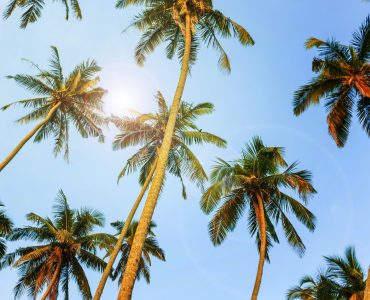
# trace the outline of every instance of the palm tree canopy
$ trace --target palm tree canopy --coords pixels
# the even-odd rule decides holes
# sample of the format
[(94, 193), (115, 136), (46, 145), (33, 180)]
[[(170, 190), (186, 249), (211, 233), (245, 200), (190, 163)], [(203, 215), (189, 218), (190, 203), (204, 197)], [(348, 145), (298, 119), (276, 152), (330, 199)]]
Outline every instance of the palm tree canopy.
[(348, 247), (345, 251), (344, 257), (336, 256), (332, 256), (324, 257), (328, 267), (328, 272), (330, 272), (338, 285), (338, 294), (341, 295), (342, 299), (350, 299), (359, 300), (363, 299), (363, 293), (365, 289), (365, 275), (363, 270), (357, 258), (355, 250), (353, 247)]
[(311, 38), (305, 43), (308, 49), (315, 47), (319, 49), (319, 55), (313, 59), (312, 66), (312, 71), (318, 74), (307, 84), (298, 89), (295, 94), (293, 103), (295, 115), (299, 115), (305, 111), (309, 106), (319, 103), (321, 99), (325, 99), (325, 105), (328, 111), (327, 121), (329, 132), (339, 147), (343, 147), (347, 140), (352, 117), (354, 109), (365, 132), (370, 136), (370, 66), (369, 62), (370, 54), (370, 15), (357, 31), (353, 35), (353, 39), (349, 45), (343, 45), (334, 39), (325, 41), (315, 38)]
[[(130, 146), (142, 146), (127, 162), (120, 174), (119, 178), (140, 168), (140, 183), (143, 184), (158, 155), (158, 150), (162, 143), (169, 114), (169, 108), (162, 94), (159, 91), (156, 97), (158, 108), (157, 113), (136, 113), (136, 117), (112, 117), (111, 120), (121, 131), (115, 138), (113, 144), (113, 150), (123, 149)], [(191, 150), (189, 146), (196, 144), (204, 144), (209, 143), (221, 147), (226, 147), (226, 141), (219, 137), (211, 133), (202, 130), (197, 127), (195, 122), (200, 116), (212, 113), (214, 110), (214, 105), (207, 102), (194, 105), (184, 101), (181, 104), (178, 114), (167, 167), (168, 171), (180, 179), (183, 186), (183, 195), (186, 199), (186, 193), (183, 181), (183, 175), (187, 176), (190, 180), (196, 182), (200, 187), (207, 180), (207, 176), (200, 162)]]
[[(12, 231), (13, 229), (13, 223), (9, 217), (8, 217), (3, 209), (0, 209), (0, 259), (4, 256), (6, 252), (6, 248), (5, 239)], [(2, 207), (4, 206), (0, 201), (0, 207)]]
[(356, 255), (355, 249), (352, 247), (348, 247), (345, 251), (344, 257), (336, 256), (328, 256), (324, 257), (326, 262), (326, 271), (319, 271), (317, 275), (314, 278), (310, 276), (304, 276), (298, 285), (288, 290), (287, 295), (288, 300), (300, 299), (303, 300), (363, 300), (365, 287), (365, 275)]
[[(25, 10), (21, 16), (20, 28), (26, 28), (30, 23), (34, 23), (40, 18), (45, 4), (45, 0), (10, 0), (2, 16), (6, 19), (10, 17), (16, 9), (20, 9)], [(69, 13), (71, 8), (74, 15), (77, 19), (82, 19), (82, 14), (80, 6), (78, 0), (64, 0), (61, 1), (65, 8), (65, 17), (67, 21), (69, 18)]]
[(49, 70), (44, 70), (32, 62), (31, 63), (40, 72), (34, 76), (20, 74), (8, 77), (15, 80), (15, 82), (37, 96), (36, 98), (27, 99), (16, 101), (2, 107), (1, 109), (5, 110), (14, 105), (21, 105), (26, 108), (32, 108), (31, 112), (16, 121), (17, 123), (24, 124), (37, 120), (45, 118), (53, 107), (60, 105), (50, 120), (37, 133), (34, 139), (35, 142), (39, 142), (51, 136), (55, 139), (54, 154), (57, 155), (64, 150), (65, 159), (68, 159), (69, 151), (68, 140), (69, 142), (69, 129), (71, 122), (82, 137), (86, 138), (90, 136), (98, 137), (100, 142), (104, 140), (104, 136), (100, 127), (106, 123), (102, 113), (102, 98), (107, 91), (97, 86), (99, 79), (96, 75), (101, 69), (94, 60), (88, 60), (78, 65), (74, 69), (68, 76), (64, 76), (60, 60), (59, 53), (56, 47), (52, 47), (52, 53)]
[[(137, 280), (139, 280), (143, 277), (147, 283), (150, 283), (150, 275), (151, 257), (154, 257), (162, 261), (165, 261), (165, 255), (164, 251), (160, 247), (153, 231), (153, 229), (158, 226), (152, 221), (150, 224), (148, 235), (145, 240), (143, 249), (139, 264), (139, 268), (137, 274)], [(136, 231), (138, 225), (138, 221), (133, 221), (130, 225), (121, 248), (121, 255), (118, 261), (117, 266), (115, 270), (112, 275), (112, 277), (115, 281), (119, 276), (119, 284), (121, 283), (123, 274), (125, 270), (127, 263), (132, 244)], [(111, 224), (117, 231), (117, 236), (121, 232), (125, 222), (115, 222)], [(116, 242), (115, 241), (109, 245), (103, 245), (107, 252), (106, 256), (110, 256)]]
[(116, 8), (124, 8), (130, 5), (134, 5), (145, 6), (142, 12), (135, 17), (131, 25), (143, 32), (136, 49), (135, 57), (138, 63), (142, 65), (148, 54), (154, 51), (156, 47), (162, 43), (166, 43), (166, 51), (167, 57), (171, 59), (177, 54), (178, 58), (182, 61), (185, 45), (185, 16), (190, 15), (192, 26), (192, 38), (191, 63), (195, 62), (201, 41), (207, 46), (215, 49), (219, 54), (219, 66), (226, 71), (230, 71), (230, 61), (226, 52), (223, 47), (219, 37), (226, 38), (236, 37), (242, 45), (253, 45), (254, 41), (248, 32), (240, 25), (214, 8), (211, 0), (121, 0), (117, 0)]
[(345, 300), (338, 297), (337, 288), (338, 288), (337, 284), (333, 279), (332, 273), (325, 272), (319, 271), (315, 277), (309, 276), (304, 276), (300, 281), (299, 285), (295, 286), (288, 290), (287, 295), (286, 293), (287, 300)]
[(316, 193), (311, 183), (311, 172), (297, 169), (297, 163), (288, 165), (284, 158), (284, 149), (280, 147), (269, 147), (264, 145), (261, 137), (255, 137), (242, 151), (240, 159), (230, 162), (219, 159), (210, 176), (211, 186), (206, 190), (201, 199), (201, 208), (207, 214), (217, 210), (209, 224), (209, 233), (214, 246), (222, 243), (226, 237), (228, 232), (233, 231), (246, 210), (249, 210), (247, 218), (250, 235), (255, 236), (258, 247), (260, 250), (260, 235), (258, 223), (258, 213), (255, 208), (259, 197), (263, 199), (265, 213), (267, 251), (274, 242), (279, 242), (278, 236), (275, 230), (276, 225), (280, 223), (290, 245), (301, 255), (305, 249), (305, 245), (286, 214), (291, 213), (306, 227), (312, 232), (315, 228), (315, 217), (304, 205), (285, 191), (289, 189), (294, 190), (306, 205), (310, 195)]
[(14, 229), (8, 239), (13, 241), (28, 240), (39, 243), (38, 245), (18, 248), (15, 252), (5, 255), (1, 263), (1, 268), (11, 266), (18, 269), (20, 277), (14, 289), (16, 298), (20, 297), (25, 291), (32, 299), (47, 286), (60, 263), (60, 270), (55, 284), (52, 288), (49, 298), (55, 300), (60, 288), (65, 295), (65, 299), (68, 299), (69, 283), (72, 278), (77, 284), (83, 299), (91, 299), (91, 290), (83, 266), (94, 270), (103, 271), (106, 264), (103, 260), (96, 256), (96, 251), (98, 244), (111, 242), (112, 237), (106, 234), (93, 232), (96, 227), (102, 227), (104, 223), (104, 216), (99, 212), (91, 209), (85, 208), (79, 210), (71, 209), (68, 204), (67, 199), (63, 191), (59, 191), (53, 213), (53, 218), (44, 218), (34, 213), (28, 213), (27, 218), (33, 225)]

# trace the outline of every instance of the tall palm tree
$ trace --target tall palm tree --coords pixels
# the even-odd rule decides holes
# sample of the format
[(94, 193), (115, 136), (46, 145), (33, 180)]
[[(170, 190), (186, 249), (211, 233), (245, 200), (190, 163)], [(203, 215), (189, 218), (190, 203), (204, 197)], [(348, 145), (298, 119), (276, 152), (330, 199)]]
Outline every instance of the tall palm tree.
[[(2, 16), (6, 19), (10, 17), (17, 8), (24, 10), (23, 15), (22, 13), (20, 27), (25, 28), (31, 23), (35, 22), (40, 18), (45, 4), (45, 0), (10, 0)], [(64, 0), (61, 1), (65, 8), (66, 13), (65, 17), (67, 21), (69, 18), (69, 13), (71, 7), (74, 15), (78, 20), (82, 19), (82, 14), (80, 6), (78, 0)]]
[(260, 255), (255, 283), (251, 299), (257, 299), (262, 277), (264, 262), (269, 259), (268, 252), (274, 242), (280, 242), (274, 227), (280, 223), (290, 245), (301, 255), (305, 252), (305, 245), (288, 217), (287, 213), (292, 213), (306, 227), (312, 232), (315, 228), (315, 217), (303, 204), (287, 193), (288, 189), (298, 192), (298, 196), (307, 204), (308, 196), (316, 192), (311, 183), (311, 172), (304, 170), (297, 170), (297, 163), (288, 165), (283, 156), (285, 150), (280, 147), (266, 147), (260, 137), (255, 137), (242, 151), (240, 158), (230, 163), (219, 159), (211, 174), (211, 185), (204, 193), (201, 200), (201, 208), (207, 214), (217, 209), (209, 224), (209, 234), (214, 245), (219, 245), (225, 240), (227, 233), (234, 230), (239, 220), (247, 210), (249, 212), (247, 217), (250, 235), (255, 236)]
[(136, 58), (139, 64), (143, 63), (147, 54), (151, 53), (161, 42), (167, 42), (167, 55), (170, 59), (177, 53), (181, 61), (181, 71), (171, 108), (162, 145), (159, 152), (157, 166), (142, 214), (140, 218), (128, 263), (119, 294), (118, 299), (130, 300), (138, 268), (138, 262), (162, 186), (176, 122), (176, 118), (180, 105), (190, 65), (195, 62), (197, 50), (201, 42), (216, 49), (220, 54), (219, 65), (226, 70), (230, 70), (230, 62), (217, 36), (226, 37), (237, 37), (242, 45), (253, 45), (253, 40), (249, 34), (243, 27), (213, 8), (212, 0), (122, 0), (118, 0), (117, 7), (124, 8), (130, 5), (144, 5), (144, 10), (134, 19), (133, 26), (144, 32), (136, 50)]
[(358, 118), (364, 130), (370, 136), (370, 66), (369, 62), (370, 54), (370, 17), (367, 17), (365, 21), (358, 30), (354, 33), (350, 45), (343, 45), (333, 39), (326, 42), (316, 38), (311, 38), (305, 43), (308, 49), (315, 47), (319, 49), (319, 56), (314, 58), (312, 64), (312, 69), (317, 75), (308, 84), (304, 85), (296, 91), (293, 104), (294, 108), (294, 112), (297, 116), (304, 112), (310, 105), (317, 104), (324, 98), (326, 102), (325, 105), (329, 112), (327, 118), (329, 132), (335, 141), (338, 147), (343, 147), (347, 140), (353, 112), (355, 109)]
[(337, 285), (332, 279), (332, 275), (326, 272), (319, 272), (315, 277), (309, 276), (304, 276), (300, 281), (299, 285), (295, 286), (288, 290), (286, 297), (287, 297), (287, 300), (338, 300)]
[(78, 65), (74, 69), (68, 76), (64, 76), (60, 61), (59, 53), (56, 47), (52, 47), (52, 52), (49, 71), (40, 69), (36, 64), (31, 63), (40, 72), (35, 76), (19, 74), (15, 76), (9, 76), (9, 78), (14, 79), (16, 83), (24, 87), (38, 97), (36, 98), (21, 100), (11, 103), (0, 109), (5, 110), (14, 105), (21, 105), (26, 108), (32, 108), (31, 112), (16, 121), (20, 124), (27, 124), (36, 120), (41, 120), (20, 142), (15, 148), (0, 164), (0, 173), (28, 141), (35, 135), (34, 142), (40, 142), (51, 135), (55, 138), (54, 154), (57, 155), (64, 150), (64, 155), (67, 160), (69, 153), (69, 129), (71, 122), (83, 138), (91, 136), (98, 137), (101, 142), (104, 137), (100, 126), (105, 123), (105, 118), (102, 117), (102, 98), (106, 92), (104, 89), (96, 86), (100, 79), (96, 75), (101, 69), (94, 60), (89, 60)]
[(315, 280), (310, 276), (306, 276), (301, 280), (300, 285), (292, 288), (287, 291), (287, 300), (300, 299), (335, 300), (364, 300), (365, 280), (365, 275), (356, 255), (354, 247), (348, 247), (345, 251), (344, 257), (334, 256), (325, 257), (327, 267), (324, 272), (320, 272), (315, 276)]
[[(5, 255), (6, 251), (6, 249), (5, 238), (12, 232), (13, 228), (13, 223), (10, 218), (6, 215), (5, 211), (1, 209), (0, 212), (0, 259)], [(0, 207), (2, 207), (4, 206), (0, 201)]]
[[(147, 283), (150, 283), (150, 275), (151, 257), (154, 257), (162, 261), (165, 261), (165, 255), (164, 250), (160, 248), (157, 240), (153, 231), (156, 226), (155, 222), (151, 222), (149, 232), (144, 244), (143, 251), (140, 260), (139, 265), (139, 269), (137, 275), (137, 280), (143, 277)], [(119, 284), (120, 284), (126, 267), (128, 258), (131, 248), (133, 240), (137, 228), (138, 222), (134, 220), (130, 225), (125, 237), (124, 242), (121, 246), (120, 253), (120, 258), (116, 268), (112, 275), (113, 280), (119, 278)], [(116, 222), (111, 224), (117, 231), (117, 235), (119, 235), (123, 229), (124, 223), (122, 222)], [(110, 256), (112, 252), (117, 241), (115, 238), (115, 243), (110, 245), (110, 247), (107, 247), (107, 256)]]
[(103, 226), (104, 218), (101, 213), (87, 208), (76, 210), (69, 207), (64, 191), (59, 191), (53, 213), (53, 220), (48, 217), (44, 218), (34, 213), (27, 214), (27, 218), (33, 225), (14, 229), (8, 240), (30, 240), (38, 243), (38, 245), (18, 248), (15, 252), (5, 255), (0, 267), (12, 266), (18, 269), (20, 277), (14, 289), (16, 299), (26, 291), (30, 297), (34, 298), (45, 289), (42, 299), (55, 300), (60, 290), (65, 294), (65, 299), (68, 299), (69, 285), (71, 279), (75, 280), (84, 300), (92, 298), (89, 284), (83, 266), (95, 270), (102, 271), (107, 264), (96, 255), (96, 247), (102, 243), (108, 243), (112, 238), (108, 235), (101, 233), (93, 233), (95, 228)]
[[(157, 113), (137, 113), (135, 117), (112, 117), (111, 120), (121, 132), (115, 138), (113, 145), (114, 150), (124, 149), (130, 146), (134, 146), (141, 145), (141, 148), (129, 159), (119, 175), (119, 179), (125, 175), (140, 169), (140, 176), (139, 181), (142, 186), (141, 191), (134, 204), (126, 220), (116, 244), (115, 249), (111, 251), (108, 263), (94, 296), (94, 300), (99, 300), (103, 292), (105, 284), (111, 272), (114, 263), (120, 251), (122, 244), (133, 218), (142, 199), (153, 177), (158, 159), (158, 153), (164, 138), (165, 130), (169, 115), (169, 108), (162, 94), (159, 91), (156, 97), (158, 108)], [(212, 113), (214, 109), (214, 105), (210, 103), (202, 103), (195, 105), (186, 102), (182, 102), (179, 110), (172, 140), (172, 144), (167, 165), (167, 169), (169, 173), (174, 175), (180, 179), (182, 186), (182, 193), (184, 198), (186, 198), (186, 190), (184, 185), (183, 176), (187, 176), (192, 181), (202, 187), (207, 178), (207, 176), (201, 164), (189, 147), (193, 144), (199, 144), (210, 143), (220, 147), (226, 147), (226, 141), (211, 133), (202, 130), (197, 127), (195, 123), (198, 117)]]

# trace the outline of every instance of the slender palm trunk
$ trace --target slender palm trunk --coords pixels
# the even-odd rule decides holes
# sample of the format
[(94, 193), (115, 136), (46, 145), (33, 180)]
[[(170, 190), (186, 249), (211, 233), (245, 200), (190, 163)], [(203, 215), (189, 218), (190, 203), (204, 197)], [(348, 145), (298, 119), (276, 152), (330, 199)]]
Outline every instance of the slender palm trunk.
[(29, 140), (35, 135), (38, 130), (50, 120), (56, 111), (60, 106), (62, 102), (58, 102), (57, 104), (53, 106), (44, 120), (43, 120), (33, 128), (31, 132), (28, 133), (14, 149), (0, 164), (0, 173), (8, 164), (16, 155)]
[(60, 271), (62, 263), (62, 260), (60, 256), (58, 256), (58, 260), (57, 265), (52, 278), (47, 289), (40, 300), (45, 300), (47, 298), (51, 291), (58, 278)]
[(180, 76), (174, 98), (172, 103), (168, 120), (162, 145), (159, 152), (157, 168), (151, 185), (145, 205), (142, 212), (134, 238), (124, 275), (122, 280), (118, 297), (118, 300), (131, 300), (134, 285), (138, 269), (143, 246), (148, 232), (148, 230), (157, 202), (163, 182), (169, 153), (170, 149), (177, 116), (181, 101), (189, 69), (189, 65), (191, 49), (191, 43), (192, 37), (190, 15), (186, 14), (185, 41), (185, 49)]
[(365, 290), (364, 293), (364, 300), (370, 300), (370, 269), (369, 267), (367, 277)]
[(119, 253), (124, 239), (135, 214), (140, 204), (142, 199), (146, 192), (154, 174), (157, 164), (158, 159), (157, 157), (143, 185), (139, 195), (136, 200), (128, 215), (123, 228), (118, 239), (114, 249), (111, 254), (108, 262), (100, 281), (94, 296), (93, 300), (99, 300), (101, 297), (107, 280), (111, 272), (114, 263)]
[(266, 253), (266, 231), (265, 214), (263, 202), (261, 195), (257, 195), (258, 203), (258, 207), (256, 207), (256, 213), (259, 227), (260, 235), (260, 256), (257, 271), (255, 282), (251, 298), (251, 300), (257, 300), (258, 295), (262, 280), (264, 263), (265, 263)]

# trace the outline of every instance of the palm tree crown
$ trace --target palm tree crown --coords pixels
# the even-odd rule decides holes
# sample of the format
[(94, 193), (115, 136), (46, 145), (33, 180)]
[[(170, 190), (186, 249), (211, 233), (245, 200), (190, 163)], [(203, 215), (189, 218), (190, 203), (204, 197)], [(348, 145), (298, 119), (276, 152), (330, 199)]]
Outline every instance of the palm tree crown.
[(8, 77), (37, 96), (37, 98), (27, 99), (14, 102), (2, 107), (3, 111), (14, 105), (19, 104), (26, 108), (32, 108), (32, 111), (16, 121), (21, 124), (26, 124), (33, 121), (41, 119), (46, 119), (51, 110), (56, 109), (52, 116), (48, 120), (37, 132), (34, 139), (35, 142), (40, 142), (51, 135), (55, 140), (54, 150), (55, 156), (64, 150), (64, 156), (68, 160), (69, 149), (68, 145), (70, 124), (73, 124), (81, 136), (85, 138), (90, 136), (97, 137), (103, 142), (104, 137), (100, 126), (104, 124), (105, 120), (102, 115), (102, 98), (106, 92), (104, 89), (96, 86), (100, 79), (96, 75), (101, 69), (94, 60), (89, 60), (78, 65), (74, 69), (68, 76), (64, 76), (57, 48), (52, 47), (52, 56), (50, 60), (50, 68), (48, 71), (40, 69), (36, 64), (31, 63), (38, 69), (39, 73), (35, 76), (21, 74)]
[[(121, 131), (115, 138), (113, 144), (113, 149), (116, 150), (125, 148), (129, 146), (141, 145), (141, 147), (127, 162), (120, 174), (119, 178), (140, 168), (140, 184), (144, 183), (157, 158), (159, 149), (162, 143), (169, 114), (169, 108), (162, 94), (159, 91), (156, 98), (159, 111), (155, 113), (139, 113), (134, 117), (123, 117), (125, 118), (112, 117), (111, 120)], [(203, 115), (212, 113), (214, 110), (214, 105), (208, 102), (195, 105), (182, 101), (177, 117), (167, 168), (170, 173), (180, 178), (183, 186), (183, 197), (187, 198), (182, 176), (187, 176), (201, 187), (208, 178), (201, 164), (189, 147), (189, 145), (210, 143), (220, 147), (226, 147), (226, 141), (211, 133), (203, 131), (196, 126), (195, 122), (197, 118)]]
[(353, 247), (348, 247), (345, 251), (344, 257), (332, 256), (324, 257), (328, 268), (323, 272), (319, 272), (314, 278), (310, 276), (306, 276), (302, 278), (299, 285), (288, 290), (287, 295), (288, 300), (298, 299), (305, 300), (363, 300), (365, 287), (365, 274), (357, 258), (355, 250)]
[[(40, 18), (45, 4), (44, 0), (10, 0), (3, 15), (5, 19), (9, 18), (17, 8), (24, 9), (21, 19), (20, 27), (25, 28), (31, 23), (35, 22)], [(66, 13), (65, 17), (67, 21), (69, 18), (69, 13), (71, 7), (73, 13), (77, 19), (82, 19), (82, 14), (80, 6), (78, 0), (63, 0), (62, 3), (64, 4)]]
[(33, 225), (14, 229), (13, 233), (9, 236), (9, 240), (29, 240), (39, 243), (39, 245), (18, 248), (15, 252), (5, 255), (0, 267), (12, 266), (18, 269), (20, 277), (14, 289), (16, 298), (20, 297), (25, 291), (33, 298), (47, 286), (43, 299), (56, 299), (60, 288), (65, 295), (65, 299), (68, 299), (69, 283), (71, 279), (75, 280), (84, 300), (92, 298), (89, 283), (82, 265), (95, 270), (102, 271), (106, 263), (95, 254), (96, 248), (100, 243), (108, 243), (110, 238), (107, 234), (93, 233), (94, 228), (103, 226), (104, 218), (101, 213), (87, 208), (76, 210), (69, 207), (65, 194), (61, 190), (56, 200), (53, 219), (42, 217), (34, 213), (27, 214), (27, 218)]
[[(5, 211), (1, 209), (0, 212), (0, 259), (4, 256), (6, 252), (6, 248), (5, 239), (12, 231), (13, 227), (13, 223), (10, 218), (6, 215)], [(4, 206), (0, 201), (0, 207), (2, 207)]]
[(352, 41), (349, 46), (343, 45), (333, 39), (325, 42), (316, 38), (309, 39), (306, 43), (308, 49), (315, 47), (319, 49), (319, 56), (314, 58), (312, 64), (313, 71), (318, 74), (308, 83), (296, 91), (294, 98), (294, 114), (299, 115), (305, 111), (310, 105), (318, 104), (323, 97), (326, 101), (325, 105), (329, 112), (327, 118), (329, 132), (339, 147), (343, 147), (347, 140), (354, 107), (355, 105), (357, 116), (364, 130), (370, 136), (370, 66), (369, 62), (370, 54), (370, 17), (367, 17), (365, 21), (361, 26), (359, 30), (354, 33)]
[(209, 234), (214, 245), (219, 245), (225, 240), (227, 233), (234, 230), (238, 221), (247, 209), (248, 213), (247, 219), (250, 235), (255, 236), (260, 254), (260, 259), (255, 286), (251, 299), (257, 299), (258, 292), (262, 277), (263, 266), (265, 259), (269, 259), (268, 252), (274, 242), (279, 242), (275, 227), (280, 222), (289, 244), (301, 255), (305, 250), (305, 245), (288, 217), (287, 213), (293, 213), (301, 223), (311, 231), (315, 230), (315, 217), (306, 207), (293, 197), (285, 193), (289, 189), (298, 192), (298, 196), (306, 203), (310, 195), (316, 192), (311, 183), (311, 175), (309, 171), (303, 170), (297, 170), (297, 163), (288, 165), (283, 156), (285, 150), (280, 147), (266, 147), (260, 137), (255, 137), (242, 152), (240, 158), (230, 163), (220, 159), (211, 174), (212, 185), (206, 190), (201, 199), (201, 209), (208, 214), (217, 209), (209, 224)]
[[(151, 256), (156, 258), (162, 261), (165, 261), (165, 255), (164, 251), (160, 248), (157, 240), (153, 231), (153, 230), (157, 225), (153, 222), (151, 222), (149, 232), (144, 244), (143, 251), (140, 260), (139, 265), (139, 269), (137, 273), (137, 280), (143, 277), (147, 283), (150, 283), (150, 276)], [(125, 239), (121, 247), (121, 255), (118, 261), (117, 266), (113, 273), (113, 277), (114, 281), (118, 276), (120, 285), (122, 278), (131, 248), (133, 240), (137, 228), (138, 222), (134, 220), (130, 225), (127, 232)], [(116, 222), (111, 224), (117, 231), (117, 235), (121, 232), (125, 222)], [(110, 256), (111, 251), (116, 243), (116, 239), (110, 246), (107, 250), (107, 256)]]
[(185, 16), (190, 14), (192, 30), (192, 44), (190, 62), (191, 64), (196, 61), (197, 53), (201, 42), (214, 49), (219, 52), (219, 66), (226, 71), (230, 71), (230, 62), (228, 56), (221, 43), (219, 37), (225, 38), (236, 37), (242, 45), (253, 45), (254, 41), (248, 32), (240, 25), (214, 8), (211, 0), (148, 0), (144, 1), (140, 0), (117, 0), (116, 8), (124, 8), (130, 5), (142, 5), (146, 8), (135, 17), (132, 26), (143, 32), (136, 49), (135, 56), (138, 63), (143, 64), (148, 54), (154, 51), (157, 46), (164, 42), (167, 44), (166, 49), (167, 57), (171, 59), (177, 54), (180, 60), (183, 58), (185, 46), (186, 25)]
[(215, 210), (219, 205), (223, 201), (209, 225), (210, 236), (215, 245), (222, 244), (228, 232), (233, 230), (245, 209), (249, 209), (248, 221), (250, 234), (259, 239), (257, 220), (258, 216), (255, 211), (255, 204), (257, 196), (261, 196), (264, 201), (264, 208), (266, 212), (267, 232), (271, 242), (278, 240), (275, 230), (274, 223), (280, 221), (290, 245), (301, 254), (306, 248), (285, 213), (291, 211), (310, 231), (315, 229), (315, 217), (305, 206), (284, 191), (287, 188), (298, 191), (300, 197), (306, 202), (309, 195), (316, 192), (311, 183), (311, 175), (309, 171), (303, 170), (297, 170), (297, 163), (288, 165), (283, 157), (284, 149), (280, 147), (267, 147), (259, 137), (255, 137), (242, 151), (240, 159), (230, 163), (218, 158), (218, 164), (214, 166), (211, 176), (212, 185), (206, 190), (201, 199), (201, 208), (207, 214)]
[(337, 287), (336, 283), (334, 282), (331, 273), (319, 271), (315, 277), (309, 276), (304, 276), (300, 281), (299, 285), (295, 286), (288, 290), (286, 297), (287, 297), (287, 300), (338, 300)]

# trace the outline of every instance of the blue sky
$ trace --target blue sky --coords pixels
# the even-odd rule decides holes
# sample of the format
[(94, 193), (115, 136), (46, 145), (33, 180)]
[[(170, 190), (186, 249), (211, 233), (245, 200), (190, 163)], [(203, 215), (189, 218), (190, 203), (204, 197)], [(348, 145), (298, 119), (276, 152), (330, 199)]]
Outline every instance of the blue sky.
[[(303, 46), (306, 39), (312, 36), (324, 39), (334, 36), (346, 44), (368, 13), (370, 4), (359, 0), (275, 0), (261, 1), (231, 0), (227, 1), (215, 0), (215, 6), (247, 28), (256, 41), (255, 47), (243, 48), (232, 40), (224, 41), (231, 60), (233, 72), (228, 76), (218, 70), (216, 54), (211, 50), (203, 49), (187, 83), (184, 99), (194, 102), (212, 101), (216, 108), (215, 113), (199, 120), (199, 126), (227, 139), (229, 148), (222, 150), (212, 147), (194, 149), (209, 172), (216, 156), (231, 160), (237, 156), (242, 146), (254, 135), (261, 135), (266, 144), (286, 147), (287, 160), (291, 162), (298, 160), (301, 167), (312, 170), (315, 188), (319, 191), (308, 206), (318, 217), (317, 229), (313, 235), (295, 222), (307, 247), (306, 255), (300, 259), (286, 243), (280, 230), (280, 243), (271, 250), (271, 264), (266, 264), (260, 297), (264, 300), (284, 299), (285, 291), (297, 282), (302, 275), (312, 273), (323, 263), (322, 255), (342, 254), (346, 245), (354, 245), (364, 268), (369, 264), (370, 234), (368, 187), (370, 178), (369, 143), (365, 134), (354, 119), (347, 147), (338, 150), (327, 133), (325, 110), (322, 106), (312, 107), (299, 118), (293, 117), (291, 104), (293, 91), (312, 77), (310, 63), (316, 51), (306, 51)], [(87, 58), (95, 58), (102, 67), (101, 86), (110, 91), (105, 99), (107, 113), (124, 114), (127, 108), (150, 112), (155, 107), (153, 95), (159, 90), (171, 101), (179, 71), (179, 62), (166, 60), (162, 47), (150, 56), (144, 68), (134, 65), (133, 50), (140, 34), (133, 30), (122, 34), (134, 11), (115, 11), (114, 1), (81, 1), (84, 15), (83, 21), (64, 21), (63, 7), (50, 1), (39, 22), (24, 30), (18, 28), (18, 13), (6, 21), (0, 20), (0, 105), (29, 96), (27, 92), (4, 77), (11, 74), (35, 72), (22, 58), (28, 58), (46, 67), (51, 45), (59, 47), (65, 71)], [(238, 227), (220, 247), (214, 248), (209, 239), (207, 231), (208, 216), (203, 215), (199, 207), (200, 191), (188, 183), (188, 201), (181, 200), (181, 187), (175, 179), (170, 179), (158, 204), (154, 219), (158, 225), (156, 232), (161, 246), (166, 250), (167, 263), (155, 262), (152, 268), (152, 283), (148, 286), (142, 281), (135, 286), (134, 299), (186, 299), (199, 300), (248, 299), (252, 289), (258, 256), (254, 242), (249, 236), (245, 219), (240, 221)], [(6, 204), (8, 212), (18, 226), (26, 225), (25, 214), (32, 211), (42, 215), (50, 215), (52, 204), (59, 188), (64, 189), (72, 207), (90, 206), (104, 213), (107, 220), (106, 230), (113, 232), (108, 223), (125, 217), (139, 189), (135, 174), (116, 185), (116, 177), (125, 161), (135, 149), (115, 152), (111, 151), (111, 141), (116, 131), (111, 128), (106, 130), (106, 144), (100, 144), (94, 139), (85, 140), (72, 133), (70, 164), (53, 156), (51, 139), (40, 144), (28, 143), (0, 176), (0, 200)], [(13, 121), (26, 112), (19, 108), (0, 113), (0, 158), (5, 157), (33, 125), (19, 127)], [(1, 299), (13, 299), (12, 289), (17, 279), (15, 269), (0, 272)], [(102, 299), (116, 299), (117, 283), (109, 283)], [(88, 272), (92, 288), (96, 287), (100, 274)], [(77, 291), (71, 290), (71, 299), (78, 299)], [(8, 2), (0, 0), (0, 8)]]

